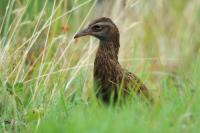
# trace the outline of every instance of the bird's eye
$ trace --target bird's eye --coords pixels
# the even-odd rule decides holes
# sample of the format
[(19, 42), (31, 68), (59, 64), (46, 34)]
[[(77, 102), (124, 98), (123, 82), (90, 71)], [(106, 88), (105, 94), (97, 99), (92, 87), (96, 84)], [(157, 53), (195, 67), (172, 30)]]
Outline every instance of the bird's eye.
[(96, 25), (91, 28), (96, 31), (102, 30), (102, 27), (98, 25)]

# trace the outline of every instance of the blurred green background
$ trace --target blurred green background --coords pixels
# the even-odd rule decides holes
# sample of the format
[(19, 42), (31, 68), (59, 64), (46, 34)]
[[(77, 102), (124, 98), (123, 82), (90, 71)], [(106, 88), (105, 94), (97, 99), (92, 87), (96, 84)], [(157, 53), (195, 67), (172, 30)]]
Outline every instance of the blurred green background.
[[(200, 47), (200, 0), (84, 0), (1, 0), (0, 3), (0, 132), (93, 132), (198, 132), (200, 121), (199, 113), (200, 109), (199, 105), (200, 91), (200, 55), (199, 51)], [(136, 97), (130, 98), (121, 105), (117, 106), (105, 106), (97, 101), (93, 94), (93, 73), (92, 73), (95, 54), (98, 44), (98, 40), (90, 37), (82, 38), (78, 40), (72, 39), (75, 33), (85, 27), (93, 20), (103, 16), (110, 17), (118, 26), (120, 33), (120, 40), (121, 44), (120, 51), (119, 60), (123, 67), (137, 74), (149, 88), (155, 100), (155, 104), (150, 106), (140, 99)]]

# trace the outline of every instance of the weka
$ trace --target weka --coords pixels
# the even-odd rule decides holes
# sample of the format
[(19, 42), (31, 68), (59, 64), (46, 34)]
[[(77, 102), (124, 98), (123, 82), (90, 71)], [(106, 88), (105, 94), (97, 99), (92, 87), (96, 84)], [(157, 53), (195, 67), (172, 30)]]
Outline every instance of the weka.
[(95, 60), (94, 65), (94, 78), (97, 97), (100, 97), (107, 104), (110, 100), (112, 95), (113, 100), (115, 101), (119, 98), (119, 94), (120, 92), (122, 96), (126, 96), (128, 94), (133, 90), (139, 95), (143, 95), (143, 96), (148, 98), (149, 97), (149, 93), (147, 87), (133, 74), (122, 68), (118, 61), (118, 53), (120, 45), (119, 38), (120, 40), (120, 35), (117, 27), (110, 18), (103, 17), (93, 21), (87, 28), (77, 33), (74, 38), (76, 38), (88, 35), (94, 36), (100, 40), (100, 43), (97, 51)]

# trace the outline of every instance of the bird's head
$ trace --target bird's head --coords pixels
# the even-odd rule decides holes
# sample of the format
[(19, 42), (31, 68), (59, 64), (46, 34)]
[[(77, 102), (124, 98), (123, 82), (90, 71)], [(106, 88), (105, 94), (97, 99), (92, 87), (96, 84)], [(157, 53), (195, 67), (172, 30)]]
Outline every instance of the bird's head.
[(114, 40), (119, 39), (119, 32), (117, 27), (114, 23), (110, 18), (103, 17), (98, 19), (94, 20), (92, 23), (91, 22), (87, 28), (77, 33), (74, 37), (74, 38), (78, 38), (83, 36), (90, 35), (95, 37), (102, 41), (112, 41), (114, 38)]

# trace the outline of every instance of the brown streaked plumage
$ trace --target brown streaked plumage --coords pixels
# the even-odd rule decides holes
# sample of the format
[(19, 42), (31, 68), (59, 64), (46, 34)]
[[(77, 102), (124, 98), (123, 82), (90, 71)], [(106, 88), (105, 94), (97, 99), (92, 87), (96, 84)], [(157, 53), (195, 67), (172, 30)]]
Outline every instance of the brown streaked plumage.
[(74, 38), (77, 38), (82, 36), (91, 35), (99, 39), (100, 41), (99, 47), (97, 51), (95, 60), (94, 65), (94, 77), (95, 83), (97, 90), (96, 89), (97, 96), (101, 98), (104, 102), (108, 103), (110, 99), (112, 94), (114, 94), (114, 99), (115, 101), (118, 97), (119, 91), (125, 96), (127, 94), (132, 90), (129, 89), (134, 89), (139, 95), (143, 95), (148, 98), (149, 97), (149, 93), (147, 87), (133, 74), (122, 68), (118, 61), (118, 53), (120, 45), (119, 40), (120, 35), (117, 27), (112, 21), (110, 18), (103, 17), (93, 21), (86, 29), (76, 34)]

